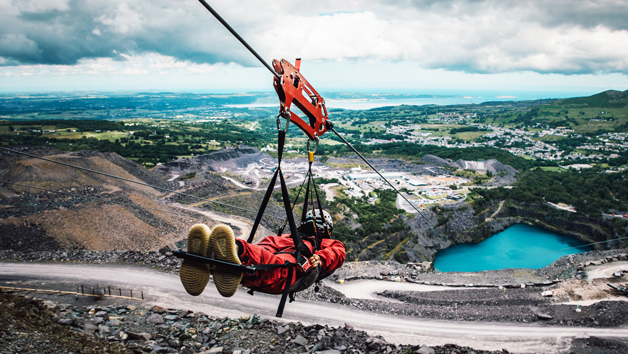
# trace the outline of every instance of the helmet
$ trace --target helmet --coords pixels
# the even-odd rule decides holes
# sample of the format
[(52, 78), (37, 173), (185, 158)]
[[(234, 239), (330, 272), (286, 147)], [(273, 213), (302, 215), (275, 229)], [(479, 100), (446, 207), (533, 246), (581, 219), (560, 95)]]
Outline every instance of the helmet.
[(320, 212), (317, 208), (316, 210), (315, 208), (314, 213), (310, 209), (307, 213), (306, 212), (305, 223), (310, 223), (314, 220), (314, 215), (316, 215), (316, 219), (315, 221), (317, 226), (320, 227), (327, 227), (327, 229), (331, 231), (333, 228), (333, 221), (331, 216), (327, 211), (323, 210), (323, 218), (322, 220), (320, 216)]

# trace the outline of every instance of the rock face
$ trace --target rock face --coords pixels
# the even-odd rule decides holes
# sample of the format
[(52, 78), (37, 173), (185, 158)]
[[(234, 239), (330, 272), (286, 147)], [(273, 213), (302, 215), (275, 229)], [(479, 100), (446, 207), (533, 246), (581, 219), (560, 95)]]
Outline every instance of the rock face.
[(509, 165), (506, 165), (495, 159), (491, 159), (486, 161), (472, 161), (458, 160), (452, 165), (464, 169), (468, 169), (483, 173), (491, 172), (494, 177), (488, 184), (490, 186), (499, 186), (508, 185), (514, 183), (516, 179), (515, 177), (518, 171)]
[[(485, 204), (486, 211), (475, 215), (476, 211), (470, 206), (465, 203), (460, 203), (439, 207), (423, 214), (431, 221), (433, 227), (426, 227), (424, 219), (415, 217), (409, 220), (410, 232), (414, 235), (404, 245), (410, 262), (433, 261), (438, 251), (459, 243), (477, 243), (517, 223), (525, 223), (563, 234), (571, 236), (586, 242), (604, 241), (608, 239), (619, 238), (615, 232), (612, 224), (608, 221), (574, 215), (566, 212), (560, 212), (539, 204), (523, 205), (511, 205), (505, 204), (500, 210), (499, 203), (495, 202)], [(597, 247), (604, 247), (621, 248), (627, 246), (628, 242), (620, 240), (612, 244), (603, 244)]]
[(261, 159), (266, 158), (273, 159), (270, 155), (261, 152), (256, 148), (243, 145), (235, 147), (225, 147), (218, 151), (207, 154), (197, 155), (191, 158), (180, 158), (174, 161), (163, 164), (155, 168), (154, 171), (165, 176), (169, 175), (172, 172), (179, 172), (184, 173), (206, 171), (221, 171), (221, 167), (230, 170), (234, 170), (238, 168), (244, 168), (253, 163), (258, 163)]

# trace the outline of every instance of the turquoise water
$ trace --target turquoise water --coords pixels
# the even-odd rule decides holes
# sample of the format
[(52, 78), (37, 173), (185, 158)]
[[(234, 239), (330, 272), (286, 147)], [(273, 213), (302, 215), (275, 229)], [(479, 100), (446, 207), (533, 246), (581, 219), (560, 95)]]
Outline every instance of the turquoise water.
[[(559, 234), (536, 227), (523, 224), (517, 224), (477, 244), (461, 244), (450, 247), (437, 253), (434, 265), (435, 269), (442, 272), (451, 272), (455, 271), (466, 272), (512, 268), (529, 268), (536, 269), (544, 267), (561, 257), (566, 255), (591, 251), (592, 247), (585, 245), (577, 239)], [(584, 246), (578, 248), (564, 249), (576, 246)]]

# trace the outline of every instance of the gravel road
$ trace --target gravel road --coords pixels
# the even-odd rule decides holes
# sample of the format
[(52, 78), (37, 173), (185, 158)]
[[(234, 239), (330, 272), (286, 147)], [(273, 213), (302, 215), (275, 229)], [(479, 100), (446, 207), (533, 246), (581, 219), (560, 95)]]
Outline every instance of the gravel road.
[[(530, 325), (419, 319), (402, 316), (391, 316), (323, 302), (299, 300), (286, 306), (284, 321), (299, 321), (305, 324), (319, 323), (337, 326), (347, 323), (358, 329), (367, 331), (372, 335), (381, 335), (390, 342), (405, 344), (443, 345), (447, 343), (470, 346), (480, 349), (493, 350), (505, 349), (518, 353), (558, 353), (569, 349), (573, 337), (585, 332), (592, 337), (628, 337), (626, 329), (588, 328), (553, 326), (534, 324)], [(177, 276), (143, 268), (111, 265), (20, 263), (0, 263), (0, 283), (11, 282), (22, 286), (39, 284), (41, 288), (63, 284), (72, 288), (79, 284), (95, 284), (131, 287), (137, 291), (143, 291), (146, 296), (146, 304), (202, 311), (217, 316), (238, 317), (243, 314), (255, 313), (270, 317), (274, 315), (280, 297), (260, 294), (251, 297), (242, 289), (232, 298), (222, 298), (209, 286), (200, 297), (190, 297), (183, 289)], [(381, 282), (383, 287), (387, 287), (389, 283)]]

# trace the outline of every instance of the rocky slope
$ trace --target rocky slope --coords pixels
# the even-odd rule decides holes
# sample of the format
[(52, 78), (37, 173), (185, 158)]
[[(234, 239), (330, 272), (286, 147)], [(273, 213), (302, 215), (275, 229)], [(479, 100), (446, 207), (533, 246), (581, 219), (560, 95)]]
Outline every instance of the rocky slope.
[[(196, 221), (212, 223), (212, 221), (195, 212), (183, 211), (160, 200), (161, 192), (153, 188), (77, 169), (34, 158), (5, 153), (0, 163), (0, 181), (5, 182), (3, 189), (12, 191), (13, 197), (0, 199), (0, 249), (32, 250), (78, 249), (97, 250), (115, 249), (136, 250), (158, 249), (166, 245), (171, 245), (185, 237), (187, 229)], [(91, 151), (68, 153), (42, 148), (23, 148), (26, 152), (62, 162), (111, 174), (135, 181), (152, 184), (164, 188), (173, 188), (173, 185), (139, 165), (116, 154), (104, 154)]]
[(218, 151), (207, 154), (197, 155), (190, 158), (180, 158), (174, 161), (163, 164), (155, 168), (154, 172), (163, 176), (170, 176), (176, 173), (182, 174), (186, 174), (190, 172), (214, 172), (233, 171), (237, 169), (244, 168), (251, 164), (254, 164), (265, 158), (272, 159), (270, 155), (261, 152), (256, 148), (251, 147), (244, 145), (240, 145), (235, 147), (225, 147)]

